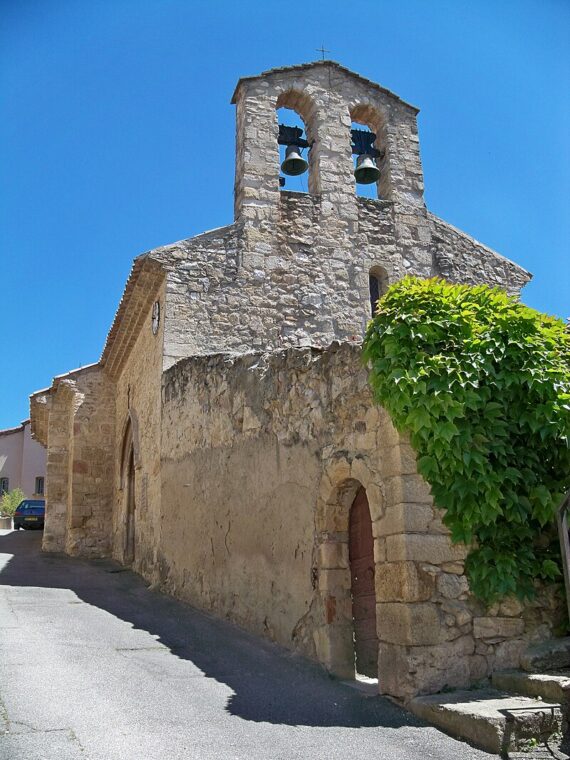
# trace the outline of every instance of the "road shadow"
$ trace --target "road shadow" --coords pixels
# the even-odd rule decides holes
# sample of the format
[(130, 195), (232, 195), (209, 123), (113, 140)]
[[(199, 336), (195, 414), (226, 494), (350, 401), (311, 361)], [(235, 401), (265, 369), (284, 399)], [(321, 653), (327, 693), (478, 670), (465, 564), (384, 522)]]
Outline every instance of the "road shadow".
[(13, 532), (0, 536), (0, 585), (72, 590), (82, 601), (99, 608), (143, 631), (153, 635), (177, 657), (190, 661), (208, 677), (227, 685), (234, 693), (228, 700), (225, 708), (230, 714), (249, 721), (300, 726), (356, 728), (378, 726), (396, 728), (404, 726), (422, 726), (427, 725), (383, 697), (365, 697), (354, 689), (329, 676), (321, 667), (272, 643), (252, 635), (232, 624), (215, 618), (171, 597), (149, 589), (141, 577), (109, 560), (85, 560), (41, 552), (41, 532)]

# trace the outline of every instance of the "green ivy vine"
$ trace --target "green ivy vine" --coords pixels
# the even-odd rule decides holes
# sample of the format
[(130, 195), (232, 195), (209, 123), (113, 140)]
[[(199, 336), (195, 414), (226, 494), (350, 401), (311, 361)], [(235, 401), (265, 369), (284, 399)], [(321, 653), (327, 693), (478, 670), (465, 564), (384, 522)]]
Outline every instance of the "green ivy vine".
[(370, 369), (370, 383), (376, 400), (387, 409), (397, 429), (407, 432), (418, 457), (418, 470), (431, 486), (435, 502), (442, 510), (453, 541), (473, 545), (465, 565), (473, 593), (488, 604), (508, 595), (532, 599), (537, 581), (557, 581), (560, 575), (560, 556), (555, 524), (556, 509), (570, 484), (570, 336), (563, 321), (537, 312), (497, 288), (450, 284), (438, 278), (425, 280), (408, 276), (388, 289), (368, 327), (362, 356)]

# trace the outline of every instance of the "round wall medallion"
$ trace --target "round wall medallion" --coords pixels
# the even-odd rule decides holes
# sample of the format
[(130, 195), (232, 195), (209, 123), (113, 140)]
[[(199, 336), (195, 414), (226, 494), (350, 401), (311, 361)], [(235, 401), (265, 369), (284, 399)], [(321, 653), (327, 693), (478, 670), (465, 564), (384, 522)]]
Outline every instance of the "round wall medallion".
[(153, 306), (152, 311), (151, 323), (153, 335), (157, 334), (160, 322), (160, 302), (156, 301)]

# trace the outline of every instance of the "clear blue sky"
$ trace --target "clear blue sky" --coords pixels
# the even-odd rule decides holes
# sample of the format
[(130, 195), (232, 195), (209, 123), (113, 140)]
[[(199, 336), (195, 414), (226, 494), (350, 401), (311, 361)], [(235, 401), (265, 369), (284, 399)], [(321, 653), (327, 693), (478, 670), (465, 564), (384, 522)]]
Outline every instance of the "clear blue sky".
[(323, 42), (331, 58), (390, 89), (420, 108), (419, 127), (429, 209), (534, 272), (535, 278), (522, 297), (530, 306), (565, 317), (570, 313), (569, 293), (570, 183), (570, 0), (384, 0), (336, 1), (287, 4), (263, 0), (192, 2), (188, 0), (0, 0), (0, 184), (0, 243), (3, 317), (0, 428), (15, 425), (28, 415), (28, 393), (48, 385), (53, 376), (98, 359), (134, 256), (144, 251), (232, 221), (235, 125), (230, 98), (237, 79), (269, 68), (315, 60)]

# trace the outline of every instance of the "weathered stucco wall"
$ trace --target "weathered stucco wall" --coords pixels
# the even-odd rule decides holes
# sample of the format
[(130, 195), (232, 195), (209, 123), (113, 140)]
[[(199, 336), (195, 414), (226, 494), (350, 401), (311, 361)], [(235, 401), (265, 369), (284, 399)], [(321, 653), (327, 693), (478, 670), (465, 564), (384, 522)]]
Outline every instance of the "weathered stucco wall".
[(43, 494), (36, 493), (36, 478), (41, 477), (45, 478), (46, 468), (46, 451), (43, 445), (31, 438), (30, 421), (25, 421), (18, 427), (4, 430), (0, 430), (0, 479), (7, 479), (9, 492), (20, 488), (27, 498), (43, 498)]
[(308, 349), (236, 358), (222, 355), (181, 361), (164, 374), (163, 391), (161, 534), (157, 572), (147, 576), (169, 592), (317, 659), (339, 675), (354, 675), (347, 516), (359, 485), (367, 489), (374, 539), (380, 690), (401, 697), (474, 682), (498, 668), (515, 666), (529, 641), (550, 636), (556, 617), (556, 600), (547, 594), (525, 608), (513, 599), (486, 611), (471, 595), (462, 570), (466, 547), (453, 546), (425, 482), (417, 473), (414, 452), (393, 428), (385, 412), (372, 404), (357, 346), (342, 344), (324, 352)]
[[(21, 480), (21, 487), (27, 497), (42, 498), (44, 494), (38, 494), (36, 490), (37, 482), (37, 478), (44, 477), (44, 492), (45, 490), (46, 456), (46, 449), (38, 442), (34, 440), (31, 435), (31, 426), (28, 420), (23, 425), (22, 459)], [(9, 485), (11, 489), (16, 486)], [(3, 476), (0, 469), (0, 477)]]
[(165, 287), (164, 283), (152, 294), (145, 294), (150, 304), (143, 312), (138, 334), (117, 378), (115, 391), (116, 423), (113, 447), (115, 454), (111, 472), (114, 488), (114, 503), (112, 533), (113, 537), (113, 556), (120, 561), (125, 561), (127, 520), (127, 494), (124, 455), (124, 439), (130, 423), (133, 436), (135, 468), (135, 551), (134, 568), (141, 572), (148, 572), (154, 565), (160, 530), (160, 443), (161, 385), (164, 325), (164, 317), (160, 321), (157, 334), (152, 333), (152, 305), (157, 299), (164, 307), (165, 297)]
[[(22, 488), (22, 474), (24, 431), (23, 424), (17, 428), (9, 429), (0, 431), (0, 478), (8, 479), (8, 490), (12, 490), (16, 488)], [(29, 492), (27, 495), (32, 496)]]
[(214, 448), (200, 448), (184, 455), (164, 458), (162, 471), (163, 493), (162, 530), (159, 561), (160, 577), (166, 590), (202, 608), (214, 610), (250, 630), (290, 645), (295, 626), (306, 612), (306, 601), (311, 595), (311, 568), (313, 560), (313, 529), (306, 516), (311, 513), (311, 499), (318, 487), (320, 470), (317, 452), (309, 447), (284, 447), (272, 436), (262, 435), (249, 439), (245, 438), (241, 446), (221, 445)]

